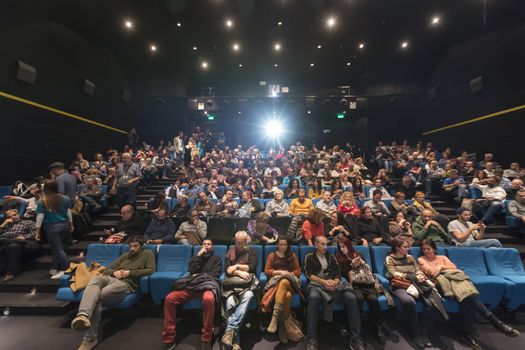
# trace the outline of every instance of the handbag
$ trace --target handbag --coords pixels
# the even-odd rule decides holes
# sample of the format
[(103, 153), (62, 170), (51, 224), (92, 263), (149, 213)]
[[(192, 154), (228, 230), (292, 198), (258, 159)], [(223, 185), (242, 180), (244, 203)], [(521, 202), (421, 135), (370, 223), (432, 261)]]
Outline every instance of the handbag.
[(237, 289), (235, 288), (243, 289), (248, 288), (252, 285), (254, 278), (254, 274), (250, 273), (248, 279), (244, 279), (238, 276), (231, 276), (225, 277), (223, 281), (222, 282), (222, 287), (225, 289)]
[(284, 324), (286, 332), (286, 336), (290, 341), (294, 342), (298, 342), (302, 340), (305, 336), (303, 332), (302, 331), (302, 324), (292, 315), (294, 314), (290, 314), (289, 317), (284, 320)]
[(413, 283), (409, 280), (404, 278), (398, 277), (393, 277), (390, 282), (391, 282), (391, 284), (392, 288), (403, 289), (408, 289), (412, 284)]

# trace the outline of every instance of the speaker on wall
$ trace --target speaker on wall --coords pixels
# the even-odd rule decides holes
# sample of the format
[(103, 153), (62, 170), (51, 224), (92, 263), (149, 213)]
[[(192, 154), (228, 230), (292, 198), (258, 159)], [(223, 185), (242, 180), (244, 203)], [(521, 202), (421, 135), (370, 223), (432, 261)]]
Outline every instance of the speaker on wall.
[(470, 90), (473, 94), (483, 90), (483, 83), (482, 76), (478, 76), (470, 81), (469, 84)]
[(83, 84), (83, 92), (88, 95), (93, 96), (95, 91), (95, 84), (91, 81), (87, 79), (84, 79)]
[(36, 68), (19, 60), (17, 62), (17, 69), (16, 78), (22, 81), (26, 82), (30, 84), (34, 84), (36, 80), (37, 72)]

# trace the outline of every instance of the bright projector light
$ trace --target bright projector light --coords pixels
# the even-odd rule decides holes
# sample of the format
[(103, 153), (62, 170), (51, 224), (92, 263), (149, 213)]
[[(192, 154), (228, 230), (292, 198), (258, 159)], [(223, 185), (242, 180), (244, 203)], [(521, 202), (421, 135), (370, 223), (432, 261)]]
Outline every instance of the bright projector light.
[(276, 120), (270, 120), (265, 126), (265, 131), (268, 137), (272, 138), (276, 138), (280, 137), (283, 132), (283, 128), (282, 123)]

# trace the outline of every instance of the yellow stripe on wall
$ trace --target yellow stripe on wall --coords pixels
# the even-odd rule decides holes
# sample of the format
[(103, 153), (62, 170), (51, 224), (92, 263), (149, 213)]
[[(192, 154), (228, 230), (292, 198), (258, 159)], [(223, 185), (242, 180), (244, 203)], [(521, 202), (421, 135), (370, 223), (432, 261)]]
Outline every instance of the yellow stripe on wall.
[(128, 132), (99, 122), (95, 121), (64, 111), (48, 106), (19, 97), (0, 91), (0, 96), (29, 105), (65, 116), (74, 119), (90, 124), (110, 130), (124, 134), (128, 134)]
[(461, 122), (446, 126), (428, 131), (422, 133), (422, 135), (428, 135), (434, 133), (461, 126), (487, 119), (503, 115), (520, 110), (525, 109), (525, 105), (521, 105), (515, 107), (500, 111), (490, 114), (478, 117)]

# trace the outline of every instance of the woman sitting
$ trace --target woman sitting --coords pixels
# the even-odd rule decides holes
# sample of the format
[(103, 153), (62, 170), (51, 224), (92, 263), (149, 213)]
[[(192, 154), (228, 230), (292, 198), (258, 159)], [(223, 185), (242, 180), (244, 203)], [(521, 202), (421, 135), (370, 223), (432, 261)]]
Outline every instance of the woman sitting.
[(261, 212), (256, 215), (255, 220), (249, 220), (247, 226), (247, 231), (249, 238), (251, 244), (258, 244), (260, 243), (271, 244), (275, 242), (278, 236), (278, 232), (268, 224), (270, 216), (265, 212)]
[(304, 240), (305, 240), (307, 245), (313, 246), (313, 242), (316, 236), (324, 236), (324, 222), (323, 224), (324, 215), (323, 211), (317, 208), (315, 208), (310, 210), (308, 216), (302, 225), (303, 235)]
[(354, 196), (352, 192), (344, 192), (341, 197), (340, 202), (338, 206), (338, 212), (342, 213), (345, 216), (358, 217), (360, 214), (360, 210), (355, 201)]
[(313, 181), (313, 185), (310, 188), (308, 192), (308, 198), (313, 199), (318, 198), (322, 198), (323, 192), (324, 192), (322, 187), (321, 184), (320, 180), (317, 179)]
[(299, 182), (298, 180), (294, 178), (289, 182), (288, 186), (285, 191), (285, 198), (288, 199), (293, 199), (298, 197), (298, 192), (300, 187)]
[(327, 237), (329, 245), (336, 246), (340, 240), (345, 239), (351, 240), (353, 244), (362, 245), (364, 241), (360, 238), (352, 234), (352, 231), (349, 226), (342, 214), (334, 210), (330, 214), (330, 220), (325, 224), (324, 229), (324, 235)]
[[(418, 258), (418, 262), (422, 272), (430, 279), (438, 282), (441, 291), (445, 296), (455, 298), (460, 303), (461, 327), (465, 338), (473, 349), (482, 349), (482, 347), (474, 335), (474, 324), (476, 311), (486, 319), (497, 329), (507, 336), (514, 337), (520, 335), (519, 331), (509, 325), (504, 323), (493, 314), (479, 299), (479, 294), (476, 288), (468, 278), (469, 277), (445, 256), (436, 254), (437, 248), (436, 243), (428, 239), (422, 241), (421, 248), (424, 255)], [(450, 286), (450, 279), (454, 276), (464, 278), (462, 285), (462, 290), (467, 294), (456, 295), (453, 288), (448, 288), (445, 286)]]
[[(366, 300), (369, 306), (372, 319), (376, 326), (376, 335), (377, 339), (381, 344), (385, 344), (384, 321), (378, 299), (379, 294), (388, 294), (372, 272), (369, 266), (360, 254), (354, 250), (351, 240), (343, 239), (338, 242), (339, 249), (336, 255), (337, 260), (340, 268), (341, 276), (346, 277), (353, 288), (353, 292), (357, 297), (361, 311), (364, 300)], [(389, 302), (393, 305), (391, 298)]]
[[(426, 278), (425, 274), (421, 271), (417, 262), (408, 252), (410, 247), (406, 240), (398, 238), (393, 238), (391, 246), (391, 253), (385, 258), (385, 264), (387, 271), (386, 277), (391, 279), (392, 293), (400, 302), (402, 306), (403, 314), (412, 332), (412, 339), (419, 348), (431, 347), (432, 345), (422, 330), (418, 317), (416, 309), (416, 301), (421, 296), (413, 292), (413, 286), (408, 278), (412, 276), (419, 282), (424, 282)], [(431, 327), (433, 320), (434, 308), (426, 308), (421, 321), (422, 327)]]
[(270, 253), (267, 259), (264, 271), (269, 279), (265, 286), (261, 305), (262, 311), (269, 312), (273, 301), (273, 312), (270, 324), (266, 330), (270, 333), (274, 333), (279, 329), (279, 339), (281, 343), (287, 343), (286, 329), (284, 324), (290, 315), (290, 311), (293, 293), (299, 293), (302, 297), (300, 277), (301, 271), (297, 256), (291, 250), (291, 248), (285, 236), (279, 236), (277, 240), (277, 251)]
[(413, 237), (413, 232), (411, 223), (406, 219), (404, 212), (400, 210), (395, 215), (395, 220), (388, 223), (388, 232), (391, 238), (400, 238), (406, 240), (409, 244), (409, 246), (412, 246), (415, 240)]

